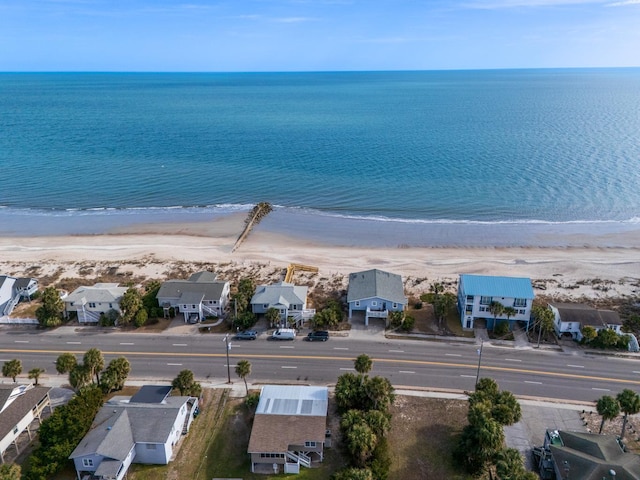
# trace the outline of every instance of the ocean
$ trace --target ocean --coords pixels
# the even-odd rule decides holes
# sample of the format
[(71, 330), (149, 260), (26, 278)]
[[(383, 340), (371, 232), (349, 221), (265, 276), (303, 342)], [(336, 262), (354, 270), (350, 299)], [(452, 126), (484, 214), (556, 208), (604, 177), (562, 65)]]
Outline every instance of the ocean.
[(258, 73), (0, 73), (0, 236), (103, 233), (124, 225), (164, 221), (191, 222), (249, 210), (254, 203), (267, 200), (277, 208), (259, 228), (343, 244), (398, 245), (484, 245), (573, 244), (566, 240), (586, 234), (610, 238), (610, 234), (640, 230), (640, 69), (545, 69), (525, 70), (389, 72)]

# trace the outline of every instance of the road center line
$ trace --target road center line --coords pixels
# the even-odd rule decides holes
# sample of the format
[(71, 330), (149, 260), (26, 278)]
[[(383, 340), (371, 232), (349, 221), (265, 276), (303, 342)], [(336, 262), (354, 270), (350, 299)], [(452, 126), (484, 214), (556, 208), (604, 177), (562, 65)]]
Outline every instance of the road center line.
[(505, 358), (504, 360), (507, 361), (518, 362), (522, 362), (522, 360), (520, 359)]
[(600, 388), (594, 388), (596, 387), (592, 388), (592, 390), (601, 391), (608, 391), (606, 392), (610, 391), (610, 389)]
[(566, 366), (574, 368), (584, 368), (584, 366), (580, 365), (575, 365), (569, 364)]
[(282, 369), (297, 369), (297, 366), (281, 366)]
[(533, 384), (537, 384), (541, 385), (542, 383), (543, 382), (533, 381), (526, 381), (523, 383)]

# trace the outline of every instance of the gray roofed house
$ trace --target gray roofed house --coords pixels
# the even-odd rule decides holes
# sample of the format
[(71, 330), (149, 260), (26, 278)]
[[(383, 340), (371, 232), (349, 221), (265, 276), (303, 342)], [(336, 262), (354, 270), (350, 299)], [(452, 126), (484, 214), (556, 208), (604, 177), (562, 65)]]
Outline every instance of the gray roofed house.
[(614, 330), (617, 334), (622, 334), (622, 322), (618, 313), (614, 311), (597, 309), (585, 304), (560, 302), (554, 302), (549, 304), (550, 309), (554, 315), (554, 327), (557, 336), (567, 335), (571, 335), (573, 339), (580, 341), (583, 336), (581, 331), (584, 326), (591, 326), (597, 331), (607, 328)]
[(0, 316), (6, 316), (10, 315), (15, 307), (21, 299), (30, 299), (33, 294), (38, 290), (38, 283), (36, 279), (25, 277), (16, 278), (11, 276), (1, 275), (0, 278)]
[(544, 446), (551, 455), (556, 478), (567, 478), (585, 480), (597, 480), (615, 478), (615, 480), (640, 480), (640, 457), (632, 453), (625, 452), (614, 436), (578, 432), (558, 431), (549, 431), (546, 435)]
[(289, 317), (293, 317), (297, 322), (311, 317), (315, 314), (315, 310), (307, 309), (307, 297), (308, 287), (304, 286), (297, 286), (293, 284), (284, 282), (280, 282), (272, 285), (259, 285), (256, 290), (250, 301), (252, 312), (256, 314), (264, 314), (269, 308), (276, 308), (280, 313), (281, 320), (285, 320)]
[(5, 461), (5, 453), (12, 445), (18, 453), (18, 437), (25, 432), (31, 441), (32, 431), (31, 426), (34, 421), (40, 421), (45, 407), (51, 411), (49, 394), (50, 388), (41, 386), (12, 384), (2, 384), (0, 388), (0, 460)]
[(404, 293), (403, 281), (400, 275), (376, 269), (349, 274), (347, 301), (349, 308), (349, 318), (352, 318), (354, 311), (365, 311), (365, 325), (369, 324), (369, 318), (388, 318), (388, 311), (402, 311), (406, 308), (408, 301)]
[(228, 281), (218, 280), (216, 275), (211, 272), (203, 271), (192, 274), (187, 280), (168, 280), (162, 284), (156, 296), (159, 306), (163, 308), (166, 316), (168, 316), (170, 307), (183, 314), (185, 323), (194, 315), (198, 320), (203, 320), (208, 316), (222, 317), (229, 301), (230, 285)]
[(251, 455), (252, 472), (274, 473), (274, 464), (278, 469), (283, 468), (285, 473), (298, 473), (300, 466), (310, 467), (312, 461), (322, 461), (324, 446), (326, 442), (326, 420), (328, 408), (328, 389), (324, 387), (268, 385), (263, 387), (255, 415), (247, 452)]
[(65, 310), (65, 316), (68, 317), (71, 312), (77, 312), (78, 323), (96, 323), (99, 321), (101, 314), (105, 314), (111, 310), (120, 313), (120, 302), (128, 287), (121, 287), (116, 283), (97, 283), (92, 286), (83, 286), (79, 287), (66, 297), (64, 298)]
[[(183, 434), (186, 434), (198, 408), (198, 398), (184, 396), (168, 397), (164, 395), (147, 395), (143, 393), (140, 397), (114, 397), (103, 406), (97, 414), (89, 431), (74, 450), (69, 458), (73, 460), (79, 478), (88, 474), (98, 480), (121, 480), (126, 474), (130, 463), (158, 464), (167, 464), (172, 458), (175, 446)], [(161, 387), (148, 386), (146, 393), (165, 392)]]

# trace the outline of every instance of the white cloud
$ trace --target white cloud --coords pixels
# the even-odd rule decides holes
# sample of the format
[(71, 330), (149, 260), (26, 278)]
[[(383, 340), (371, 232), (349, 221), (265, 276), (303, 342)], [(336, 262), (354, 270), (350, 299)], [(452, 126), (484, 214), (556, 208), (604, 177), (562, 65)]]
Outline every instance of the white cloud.
[[(604, 1), (601, 0), (478, 0), (464, 3), (463, 6), (467, 8), (480, 9), (504, 9), (522, 7), (543, 7), (567, 5), (594, 4), (601, 3)], [(631, 2), (636, 2), (639, 0), (625, 0)]]
[(640, 5), (640, 0), (624, 0), (616, 2), (607, 4), (607, 6), (614, 7), (624, 6), (633, 5)]
[(274, 18), (273, 21), (281, 23), (299, 23), (313, 21), (316, 19), (309, 17), (282, 17), (280, 18)]

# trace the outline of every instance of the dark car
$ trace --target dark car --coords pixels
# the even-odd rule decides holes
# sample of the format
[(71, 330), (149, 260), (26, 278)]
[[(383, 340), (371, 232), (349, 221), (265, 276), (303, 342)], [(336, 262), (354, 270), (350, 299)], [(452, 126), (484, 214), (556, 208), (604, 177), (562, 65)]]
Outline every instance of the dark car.
[(246, 331), (239, 332), (233, 337), (237, 340), (255, 340), (257, 337), (257, 331), (248, 330)]
[(307, 341), (327, 341), (329, 338), (329, 332), (325, 331), (314, 331), (309, 333), (306, 337)]

